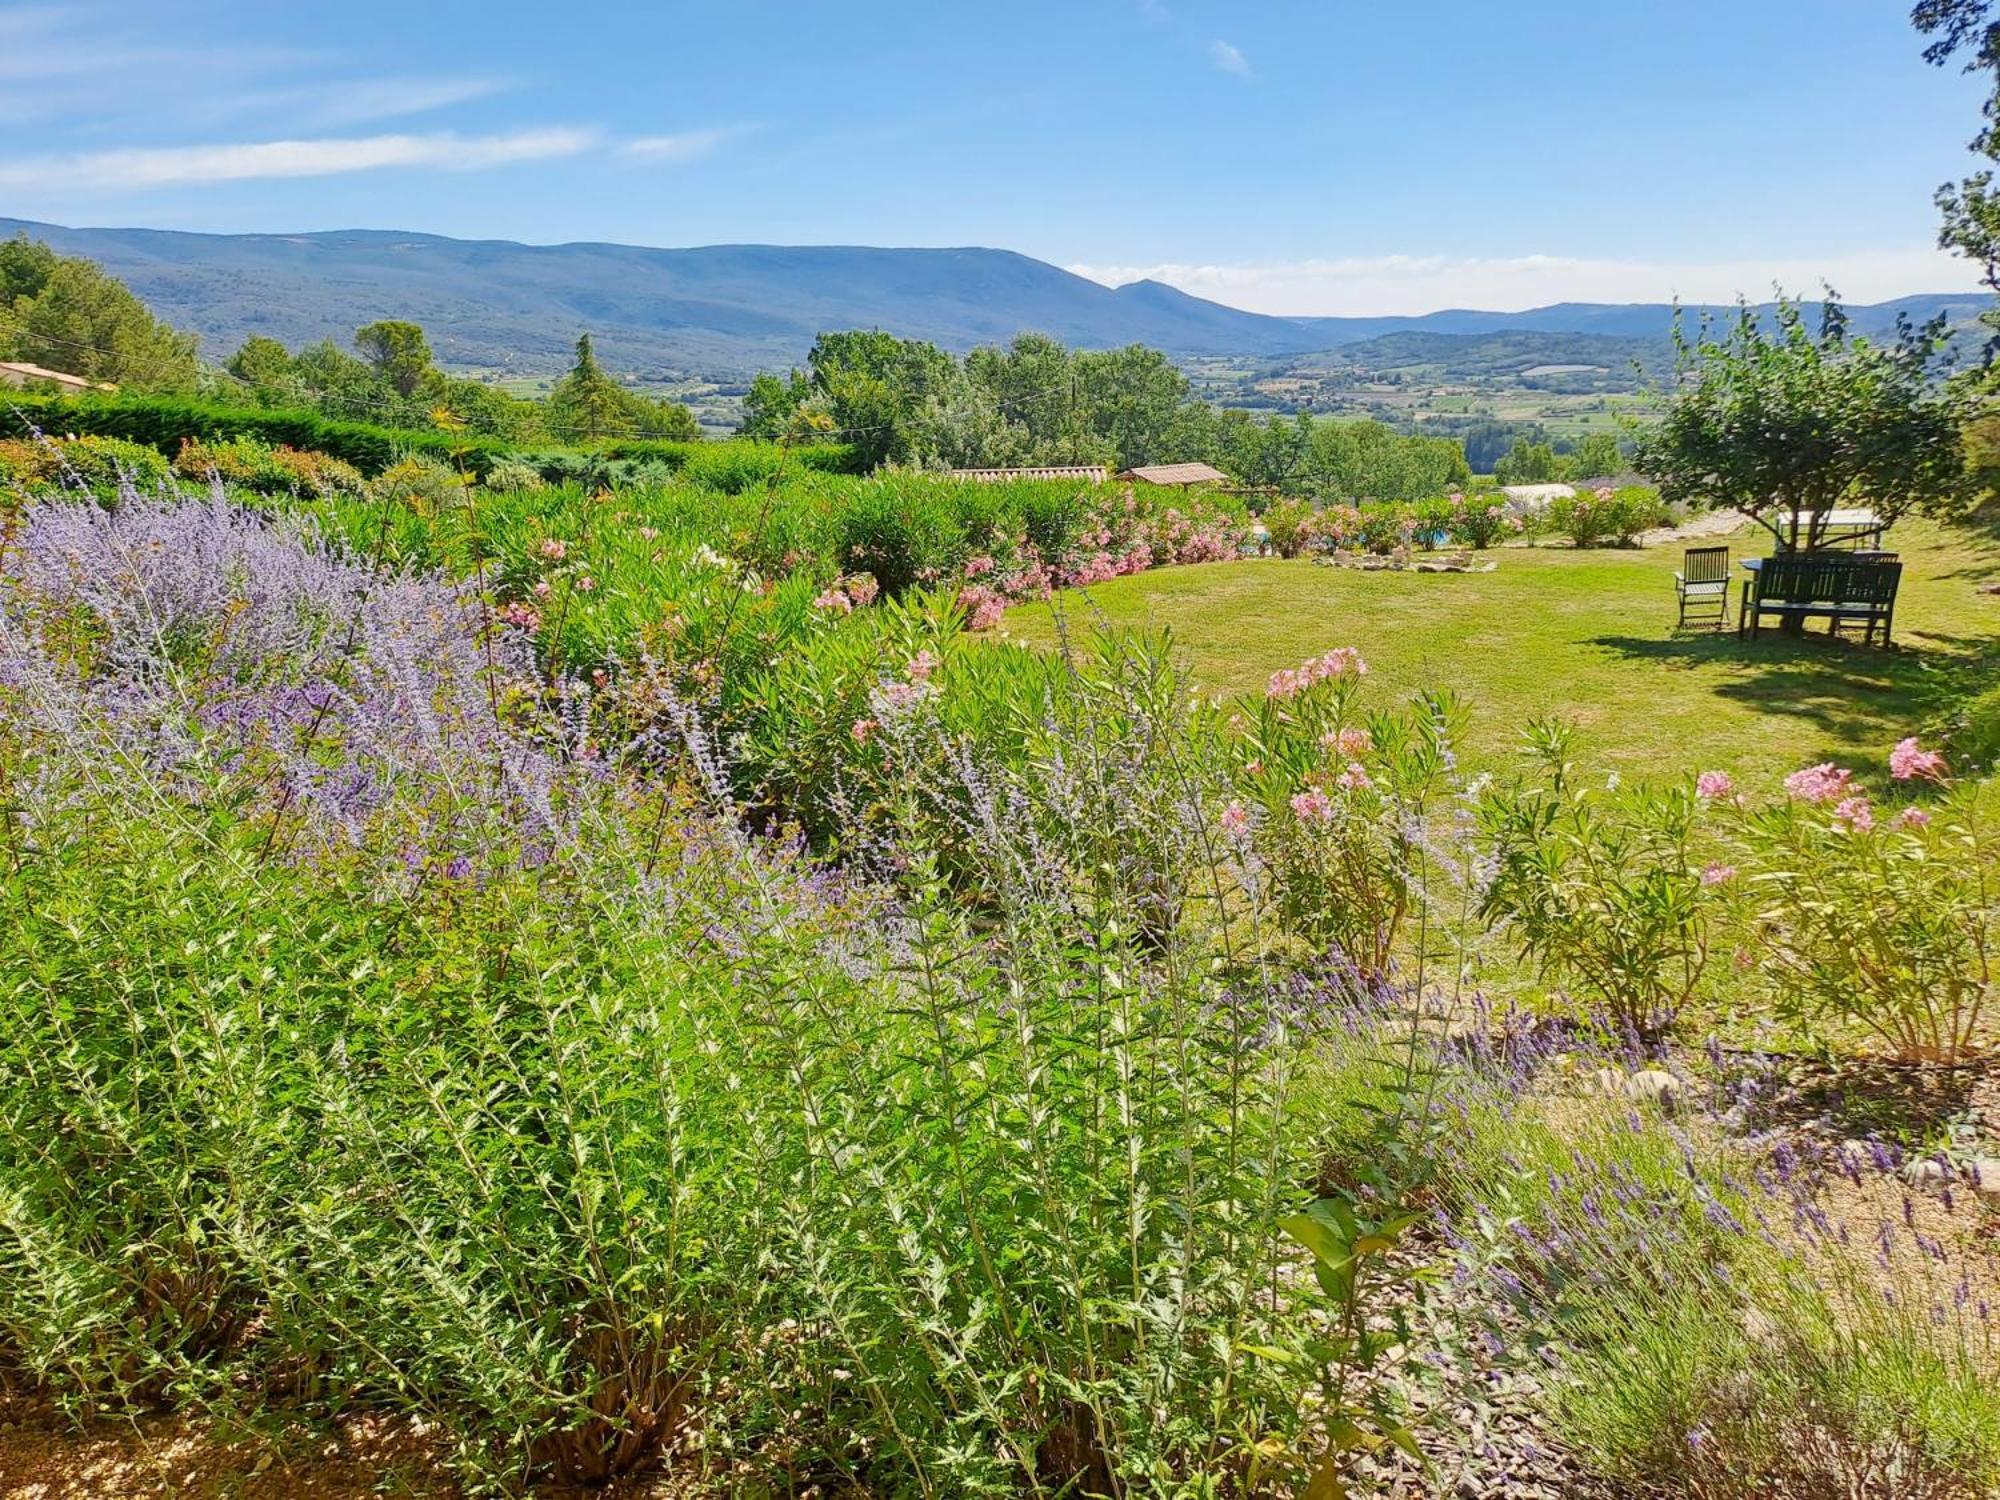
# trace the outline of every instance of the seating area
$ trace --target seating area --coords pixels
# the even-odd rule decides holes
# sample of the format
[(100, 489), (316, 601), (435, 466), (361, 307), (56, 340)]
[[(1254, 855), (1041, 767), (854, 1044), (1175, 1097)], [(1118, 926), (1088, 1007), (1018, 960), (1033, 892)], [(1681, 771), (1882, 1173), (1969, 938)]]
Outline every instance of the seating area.
[(1731, 551), (1727, 545), (1686, 549), (1682, 569), (1674, 574), (1679, 611), (1678, 628), (1684, 628), (1692, 622), (1711, 624), (1719, 628), (1727, 624), (1728, 613)]
[(1890, 644), (1895, 604), (1903, 566), (1896, 553), (1820, 551), (1787, 553), (1748, 561), (1739, 604), (1738, 634), (1756, 638), (1767, 619), (1775, 619), (1785, 627), (1802, 630), (1809, 619), (1825, 618), (1833, 635), (1858, 624), (1866, 643)]

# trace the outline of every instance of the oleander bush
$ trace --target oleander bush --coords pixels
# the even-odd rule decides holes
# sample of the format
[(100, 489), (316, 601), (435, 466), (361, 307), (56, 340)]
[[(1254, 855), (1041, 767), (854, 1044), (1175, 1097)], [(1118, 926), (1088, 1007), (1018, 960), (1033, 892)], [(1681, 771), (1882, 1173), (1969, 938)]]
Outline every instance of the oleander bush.
[[(1444, 1482), (1417, 1455), (1514, 1441), (1456, 1432), (1454, 1370), (1529, 1411), (1593, 1481), (1717, 1496), (1990, 1492), (2000, 1475), (1988, 1253), (1910, 1197), (1871, 1220), (1837, 1196), (1900, 1191), (1886, 1144), (1721, 1136), (1782, 1070), (1672, 1050), (1713, 995), (1847, 1052), (1868, 1029), (1907, 1056), (1969, 1062), (1987, 1049), (1996, 881), (1989, 786), (1907, 740), (1880, 805), (1830, 765), (1797, 772), (1780, 803), (1740, 800), (1725, 776), (1629, 788), (1585, 776), (1550, 726), (1528, 771), (1493, 785), (1458, 768), (1461, 710), (1441, 693), (1379, 705), (1356, 652), (1336, 646), (1234, 705), (1200, 697), (1160, 640), (1087, 632), (1046, 653), (969, 629), (975, 615), (1063, 582), (1234, 550), (1242, 517), (1174, 494), (768, 470), (606, 491), (404, 458), (359, 493), (236, 489), (25, 497), (0, 538), (0, 1377), (83, 1416), (161, 1410), (421, 1422), (471, 1492), (601, 1483), (665, 1466), (692, 1492), (1275, 1499), (1393, 1482)], [(1490, 1006), (1473, 986), (1499, 972), (1519, 1003)]]

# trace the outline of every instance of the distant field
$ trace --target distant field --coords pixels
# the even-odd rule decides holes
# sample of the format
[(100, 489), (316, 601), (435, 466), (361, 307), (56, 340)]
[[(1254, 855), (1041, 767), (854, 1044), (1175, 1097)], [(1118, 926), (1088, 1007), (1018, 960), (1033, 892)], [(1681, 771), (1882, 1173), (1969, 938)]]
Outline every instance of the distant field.
[[(1881, 778), (1889, 746), (1937, 712), (1948, 694), (1983, 676), (2000, 676), (2000, 596), (1979, 594), (1975, 582), (2000, 580), (2000, 542), (1991, 536), (1906, 521), (1891, 534), (1907, 563), (1892, 652), (1812, 636), (1741, 644), (1733, 632), (1675, 634), (1671, 576), (1682, 549), (1572, 551), (1557, 547), (1501, 549), (1494, 573), (1473, 575), (1363, 573), (1297, 561), (1265, 560), (1164, 570), (1123, 578), (1056, 601), (1074, 629), (1097, 617), (1116, 625), (1166, 629), (1200, 687), (1220, 695), (1261, 691), (1270, 672), (1336, 645), (1357, 645), (1374, 669), (1373, 694), (1384, 703), (1427, 684), (1455, 689), (1473, 709), (1467, 753), (1487, 766), (1505, 763), (1529, 718), (1558, 713), (1579, 723), (1581, 752), (1605, 769), (1632, 775), (1718, 767), (1763, 786), (1801, 765), (1832, 757)], [(1055, 613), (1039, 605), (1009, 613), (1006, 629), (1035, 643), (1055, 639)], [(1741, 557), (1768, 552), (1762, 533), (1747, 530), (1729, 539)]]

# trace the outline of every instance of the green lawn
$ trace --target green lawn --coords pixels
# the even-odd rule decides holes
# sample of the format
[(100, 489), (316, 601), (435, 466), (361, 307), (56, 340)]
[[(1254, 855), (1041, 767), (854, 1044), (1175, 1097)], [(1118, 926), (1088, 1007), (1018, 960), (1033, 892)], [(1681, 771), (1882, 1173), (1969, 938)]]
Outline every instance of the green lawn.
[[(1892, 651), (1828, 640), (1817, 623), (1806, 638), (1739, 642), (1733, 630), (1675, 632), (1671, 579), (1682, 549), (1572, 551), (1562, 547), (1498, 549), (1496, 572), (1473, 575), (1365, 573), (1299, 561), (1267, 560), (1160, 570), (1061, 595), (1053, 605), (1011, 610), (1004, 629), (1036, 643), (1052, 642), (1058, 610), (1075, 630), (1098, 618), (1115, 626), (1165, 629), (1200, 687), (1219, 694), (1261, 691), (1269, 673), (1338, 644), (1360, 647), (1382, 699), (1430, 684), (1458, 690), (1473, 711), (1467, 757), (1495, 766), (1516, 746), (1521, 725), (1537, 715), (1562, 714), (1580, 725), (1579, 754), (1627, 776), (1717, 767), (1763, 787), (1798, 765), (1834, 758), (1880, 780), (1893, 740), (1919, 729), (1974, 683), (2000, 677), (2000, 598), (1977, 588), (2000, 580), (2000, 534), (1905, 521), (1890, 534), (1906, 563)], [(1765, 533), (1749, 528), (1728, 539), (1739, 558), (1770, 551)]]

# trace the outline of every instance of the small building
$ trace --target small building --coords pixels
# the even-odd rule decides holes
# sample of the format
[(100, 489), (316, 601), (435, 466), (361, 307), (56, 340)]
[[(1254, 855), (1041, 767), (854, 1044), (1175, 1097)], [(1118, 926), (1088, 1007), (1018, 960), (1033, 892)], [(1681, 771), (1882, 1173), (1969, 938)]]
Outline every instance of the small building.
[(946, 477), (982, 483), (999, 483), (1017, 480), (1068, 480), (1100, 485), (1106, 481), (1107, 471), (1103, 465), (1079, 465), (1006, 468), (963, 468), (946, 471)]
[(48, 369), (28, 362), (0, 361), (0, 384), (21, 388), (36, 384), (53, 384), (67, 392), (80, 393), (96, 390), (115, 390), (116, 386), (92, 381), (76, 375)]
[(1204, 485), (1229, 483), (1229, 476), (1208, 464), (1196, 462), (1166, 465), (1142, 466), (1128, 469), (1115, 476), (1119, 482), (1139, 482), (1168, 487), (1192, 488)]
[(1574, 498), (1577, 493), (1575, 486), (1564, 483), (1547, 483), (1501, 486), (1500, 493), (1505, 496), (1509, 509), (1521, 514), (1540, 513), (1555, 499)]

